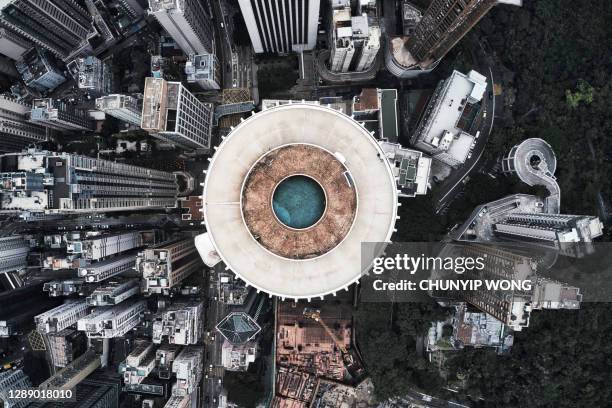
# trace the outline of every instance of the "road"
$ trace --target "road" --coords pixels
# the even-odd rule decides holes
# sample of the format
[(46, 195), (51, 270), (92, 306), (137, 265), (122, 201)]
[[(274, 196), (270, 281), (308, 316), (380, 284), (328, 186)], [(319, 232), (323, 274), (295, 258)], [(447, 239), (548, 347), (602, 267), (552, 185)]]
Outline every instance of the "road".
[(252, 52), (250, 47), (235, 47), (232, 41), (233, 21), (233, 15), (238, 11), (233, 9), (230, 4), (221, 0), (212, 0), (212, 8), (215, 21), (220, 22), (217, 26), (217, 53), (219, 62), (222, 68), (222, 86), (224, 89), (231, 88), (250, 88), (252, 83), (251, 63), (252, 61)]
[(206, 310), (205, 325), (205, 344), (206, 352), (205, 351), (203, 383), (202, 386), (204, 398), (203, 408), (214, 408), (218, 407), (219, 397), (223, 389), (223, 385), (222, 381), (224, 370), (221, 364), (222, 341), (222, 337), (215, 329), (216, 324), (227, 314), (227, 306), (218, 301), (216, 287), (217, 274), (222, 268), (218, 266), (214, 269), (211, 269), (208, 274), (208, 291), (207, 295), (209, 302)]
[(467, 160), (461, 168), (452, 172), (449, 177), (445, 179), (437, 196), (436, 212), (440, 212), (450, 204), (461, 190), (460, 186), (466, 177), (470, 175), (474, 170), (484, 152), (489, 137), (493, 128), (495, 115), (499, 96), (494, 95), (493, 88), (495, 81), (494, 71), (495, 67), (492, 59), (487, 52), (480, 41), (478, 41), (478, 55), (480, 59), (477, 70), (487, 76), (487, 88), (482, 104), (482, 111), (486, 113), (486, 117), (481, 117), (479, 126), (480, 136), (477, 140), (473, 150), (472, 158)]

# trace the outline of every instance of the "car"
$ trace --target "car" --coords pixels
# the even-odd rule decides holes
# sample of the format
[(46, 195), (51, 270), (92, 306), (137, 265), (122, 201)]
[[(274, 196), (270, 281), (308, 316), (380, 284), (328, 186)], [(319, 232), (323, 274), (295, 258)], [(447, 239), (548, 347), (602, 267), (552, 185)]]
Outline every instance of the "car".
[(469, 152), (467, 156), (468, 159), (471, 159), (472, 155), (472, 152)]

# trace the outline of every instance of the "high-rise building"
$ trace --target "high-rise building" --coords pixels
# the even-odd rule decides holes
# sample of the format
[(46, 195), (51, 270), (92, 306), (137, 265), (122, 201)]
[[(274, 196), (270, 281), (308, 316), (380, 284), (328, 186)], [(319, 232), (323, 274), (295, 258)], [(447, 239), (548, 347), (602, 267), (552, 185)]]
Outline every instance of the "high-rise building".
[(187, 82), (198, 84), (201, 88), (206, 90), (211, 89), (217, 90), (220, 89), (220, 68), (218, 60), (214, 54), (204, 53), (206, 54), (194, 54), (190, 55), (185, 67), (185, 72), (187, 76)]
[(62, 72), (58, 67), (52, 55), (43, 49), (32, 48), (24, 53), (19, 60), (16, 61), (15, 65), (25, 84), (27, 86), (42, 92), (51, 91), (67, 80)]
[(123, 336), (141, 322), (145, 311), (147, 310), (146, 302), (141, 299), (136, 301), (124, 302), (116, 306), (95, 308), (92, 313), (83, 317), (78, 320), (77, 325), (78, 330), (85, 331), (88, 338), (111, 338)]
[(133, 252), (134, 253), (112, 257), (103, 261), (93, 263), (87, 266), (78, 268), (78, 276), (84, 277), (87, 282), (100, 282), (132, 269), (135, 267), (137, 253)]
[(448, 244), (443, 249), (439, 256), (464, 257), (475, 259), (480, 259), (484, 266), (482, 269), (475, 268), (460, 275), (452, 271), (448, 273), (441, 271), (434, 272), (434, 279), (465, 280), (506, 280), (514, 282), (530, 282), (528, 287), (512, 287), (497, 290), (481, 288), (474, 290), (438, 290), (432, 291), (432, 295), (437, 298), (465, 301), (482, 311), (488, 313), (514, 330), (519, 331), (528, 326), (530, 321), (531, 311), (539, 309), (579, 309), (582, 298), (579, 288), (567, 285), (548, 278), (540, 277), (536, 274), (537, 264), (532, 258), (521, 254), (516, 250), (512, 250), (497, 245), (469, 244)]
[(203, 303), (177, 303), (158, 313), (155, 317), (153, 323), (152, 339), (154, 343), (161, 343), (163, 338), (167, 338), (169, 344), (173, 344), (182, 345), (197, 344), (202, 334), (202, 325)]
[(156, 360), (155, 359), (156, 354), (153, 348), (153, 344), (146, 340), (137, 340), (134, 348), (127, 357), (124, 363), (120, 364), (120, 370), (123, 374), (123, 379), (125, 384), (139, 384), (150, 374), (155, 367)]
[(436, 159), (452, 167), (457, 167), (464, 163), (468, 158), (469, 153), (476, 140), (475, 136), (470, 133), (475, 119), (480, 109), (480, 103), (486, 90), (487, 84), (486, 77), (473, 70), (466, 75), (456, 71), (447, 79), (440, 82), (435, 90), (416, 130), (411, 141), (415, 147), (430, 154)]
[(202, 267), (200, 258), (197, 253), (193, 238), (184, 238), (165, 242), (146, 249), (138, 255), (136, 263), (136, 268), (142, 275), (144, 283), (143, 288), (143, 292), (149, 294), (167, 294), (187, 277), (198, 269)]
[(182, 50), (186, 54), (214, 53), (212, 19), (208, 9), (205, 5), (209, 2), (197, 0), (149, 0), (150, 14), (153, 14), (162, 26), (170, 35)]
[(37, 325), (38, 331), (41, 333), (49, 333), (58, 332), (76, 323), (81, 318), (86, 317), (88, 306), (84, 300), (79, 300), (77, 301), (70, 301), (36, 316), (34, 319)]
[(96, 108), (108, 115), (116, 118), (132, 125), (140, 127), (142, 119), (142, 113), (141, 100), (129, 95), (113, 94), (105, 96), (96, 99)]
[(139, 279), (129, 279), (127, 280), (110, 282), (95, 289), (90, 296), (87, 297), (87, 303), (91, 306), (110, 306), (118, 304), (130, 297), (139, 293), (140, 291)]
[(493, 225), (494, 233), (499, 236), (514, 239), (531, 241), (548, 242), (552, 246), (563, 246), (564, 243), (591, 242), (596, 238), (603, 235), (603, 223), (595, 216), (574, 215), (560, 214), (541, 214), (515, 212), (507, 215)]
[(16, 33), (9, 30), (5, 28), (0, 28), (0, 53), (14, 60), (18, 60), (26, 51), (32, 48), (32, 44), (23, 37)]
[(280, 53), (299, 52), (313, 49), (316, 43), (319, 16), (320, 0), (291, 0), (282, 2), (261, 0), (239, 0), (240, 8), (246, 24), (255, 53)]
[(188, 149), (210, 149), (214, 110), (212, 104), (201, 102), (179, 82), (168, 82), (161, 78), (155, 78), (147, 77), (145, 84), (141, 127), (159, 138)]
[(450, 49), (499, 1), (495, 0), (433, 0), (426, 11), (406, 45), (410, 52), (420, 65), (426, 68), (443, 58)]
[(77, 83), (78, 88), (86, 92), (96, 95), (109, 94), (112, 90), (112, 74), (110, 65), (93, 56), (88, 56), (75, 59), (67, 64), (67, 68)]
[(45, 48), (63, 60), (67, 59), (81, 48), (90, 35), (92, 27), (92, 18), (88, 11), (75, 0), (50, 0), (46, 1), (28, 0), (12, 0), (2, 2), (2, 8), (0, 21), (3, 26), (17, 33), (41, 48)]
[(33, 123), (48, 127), (62, 131), (90, 131), (94, 130), (94, 123), (86, 111), (71, 104), (63, 101), (50, 98), (43, 99), (34, 99), (29, 121)]
[(437, 64), (474, 26), (497, 3), (520, 4), (520, 1), (500, 0), (432, 0), (424, 13), (409, 3), (404, 3), (402, 11), (404, 35), (392, 36), (389, 39), (385, 57), (387, 69), (394, 75), (401, 78), (410, 78), (433, 69)]
[(203, 358), (204, 348), (199, 346), (186, 346), (175, 359), (172, 364), (172, 372), (176, 374), (176, 382), (172, 388), (172, 395), (183, 396), (191, 394), (198, 385), (203, 373)]
[(33, 150), (25, 152), (0, 155), (0, 172), (2, 179), (0, 191), (0, 212), (23, 212), (48, 214), (97, 213), (116, 211), (175, 208), (176, 204), (176, 196), (177, 186), (175, 176), (171, 173), (72, 154)]
[(381, 32), (375, 12), (369, 14), (364, 12), (361, 16), (351, 16), (351, 6), (349, 0), (332, 3), (332, 18), (330, 42), (331, 46), (330, 61), (330, 69), (334, 72), (364, 71), (370, 68), (374, 63), (380, 47), (380, 40)]
[(28, 122), (31, 106), (3, 95), (0, 98), (0, 153), (15, 152), (20, 151), (30, 144), (42, 142), (46, 141), (48, 130), (43, 127)]

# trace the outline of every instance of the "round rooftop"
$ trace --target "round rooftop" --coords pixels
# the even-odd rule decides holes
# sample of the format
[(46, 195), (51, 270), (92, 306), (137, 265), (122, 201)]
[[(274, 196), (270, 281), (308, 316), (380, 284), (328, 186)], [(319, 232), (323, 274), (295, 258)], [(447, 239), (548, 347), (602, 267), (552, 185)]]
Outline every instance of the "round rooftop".
[(347, 287), (359, 279), (364, 265), (369, 267), (373, 254), (362, 256), (362, 242), (388, 242), (393, 232), (397, 208), (396, 184), (388, 161), (374, 138), (361, 126), (349, 117), (333, 109), (313, 104), (294, 103), (265, 110), (242, 122), (221, 143), (209, 165), (203, 193), (204, 216), (210, 238), (220, 257), (230, 269), (248, 284), (273, 295), (298, 299), (324, 296)]

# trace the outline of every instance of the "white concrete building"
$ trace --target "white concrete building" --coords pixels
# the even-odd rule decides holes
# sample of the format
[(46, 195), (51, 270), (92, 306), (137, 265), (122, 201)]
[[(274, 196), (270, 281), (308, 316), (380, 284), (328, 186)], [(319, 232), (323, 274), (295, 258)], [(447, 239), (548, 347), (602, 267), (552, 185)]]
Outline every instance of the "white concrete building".
[(78, 320), (77, 325), (78, 330), (85, 331), (88, 338), (109, 338), (120, 337), (124, 335), (142, 321), (143, 315), (147, 309), (145, 300), (141, 300), (133, 302), (125, 302), (115, 306), (95, 308), (92, 313), (83, 317)]
[(417, 148), (429, 153), (436, 159), (452, 167), (458, 167), (466, 161), (469, 153), (475, 141), (475, 135), (470, 134), (472, 124), (480, 108), (480, 103), (486, 90), (487, 84), (486, 77), (473, 70), (466, 75), (454, 70), (450, 78), (440, 82), (433, 94), (417, 129), (412, 137), (412, 144)]
[(198, 303), (177, 303), (160, 312), (154, 317), (152, 333), (152, 342), (160, 344), (164, 338), (166, 338), (169, 344), (186, 345), (197, 344), (201, 337), (202, 333), (202, 324), (203, 302)]
[(175, 359), (172, 364), (172, 372), (176, 374), (176, 382), (172, 388), (172, 396), (185, 396), (191, 394), (198, 385), (203, 373), (203, 360), (204, 348), (200, 346), (186, 346)]
[(149, 13), (155, 16), (164, 29), (174, 40), (187, 56), (188, 54), (214, 53), (212, 21), (212, 18), (205, 6), (205, 2), (197, 0), (149, 0)]
[(315, 46), (318, 27), (320, 0), (291, 0), (282, 2), (262, 0), (239, 0), (240, 8), (246, 24), (255, 53), (279, 53), (283, 54), (313, 49)]
[(187, 277), (197, 270), (202, 268), (201, 260), (197, 254), (193, 238), (186, 238), (165, 242), (153, 247), (146, 249), (138, 255), (135, 268), (142, 274), (143, 280), (143, 292), (146, 294), (169, 294), (171, 290), (181, 283)]
[(145, 81), (145, 87), (141, 127), (155, 136), (161, 139), (186, 149), (210, 149), (214, 110), (212, 104), (201, 102), (179, 82), (168, 82), (161, 78), (154, 78), (148, 77)]
[(49, 333), (58, 332), (76, 323), (81, 318), (87, 314), (88, 306), (84, 300), (80, 300), (78, 301), (68, 302), (34, 317), (39, 332), (47, 334)]
[(118, 94), (111, 94), (96, 99), (96, 108), (108, 115), (116, 118), (132, 125), (140, 127), (142, 119), (142, 112), (141, 101), (133, 96)]
[(205, 90), (216, 90), (220, 89), (220, 69), (218, 60), (214, 54), (205, 53), (205, 54), (190, 55), (185, 67), (186, 78), (188, 83), (195, 83)]
[(177, 186), (175, 176), (171, 173), (78, 155), (37, 150), (28, 150), (27, 152), (0, 154), (0, 170), (3, 182), (0, 188), (0, 212), (18, 213), (25, 216), (24, 212), (45, 214), (96, 213), (117, 211), (174, 208), (176, 204)]
[(330, 42), (331, 46), (330, 59), (330, 71), (335, 72), (360, 72), (369, 69), (374, 63), (380, 47), (380, 41), (381, 31), (375, 16), (371, 16), (366, 13), (356, 16), (351, 15), (350, 1), (340, 1), (332, 5), (332, 14), (330, 32)]
[(91, 263), (91, 264), (83, 267), (79, 267), (77, 272), (78, 276), (83, 277), (88, 282), (100, 282), (134, 268), (136, 263), (136, 253), (132, 253), (124, 255), (113, 257), (103, 261)]

